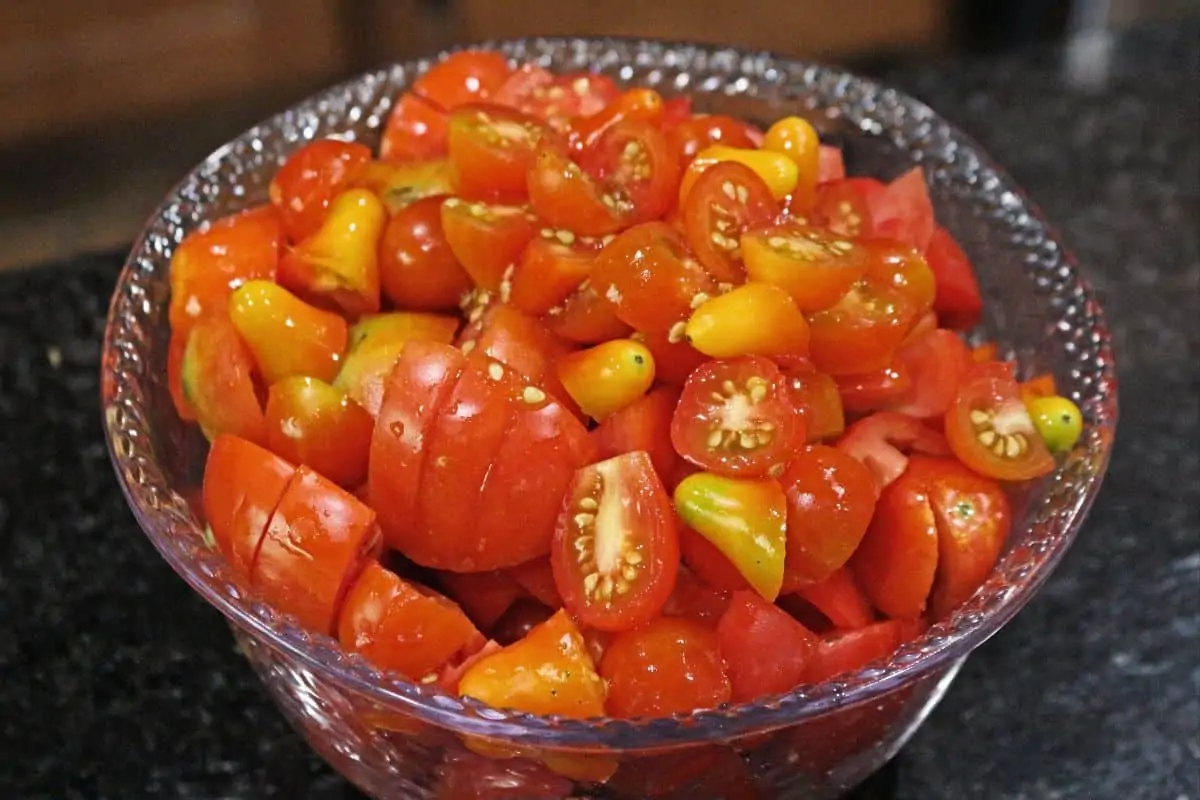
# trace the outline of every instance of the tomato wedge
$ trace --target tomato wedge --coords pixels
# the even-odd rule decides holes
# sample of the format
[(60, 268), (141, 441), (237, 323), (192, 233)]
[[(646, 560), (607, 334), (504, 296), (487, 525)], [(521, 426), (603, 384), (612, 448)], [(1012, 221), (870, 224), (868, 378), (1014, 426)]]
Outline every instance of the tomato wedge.
[(669, 148), (675, 155), (679, 164), (684, 167), (701, 151), (713, 145), (719, 144), (735, 148), (754, 148), (761, 142), (762, 134), (747, 123), (733, 117), (722, 115), (697, 115), (683, 120), (676, 125), (669, 127), (667, 136)]
[(242, 340), (233, 324), (223, 314), (202, 319), (190, 329), (181, 364), (181, 389), (195, 413), (200, 428), (210, 440), (222, 433), (231, 433), (256, 443), (265, 443), (265, 421), (256, 381), (257, 373), (253, 354)]
[(580, 73), (557, 76), (535, 64), (525, 64), (513, 73), (492, 98), (494, 102), (512, 106), (528, 114), (544, 119), (557, 130), (564, 130), (570, 118), (590, 116), (599, 112), (617, 98), (619, 91), (611, 79), (603, 75)]
[(704, 171), (693, 186), (683, 207), (684, 222), (688, 243), (700, 262), (716, 280), (733, 283), (744, 281), (745, 269), (742, 264), (741, 235), (749, 228), (765, 224), (779, 215), (780, 208), (764, 181), (751, 169), (736, 161), (717, 162)]
[(566, 229), (541, 228), (525, 248), (516, 263), (508, 289), (508, 301), (519, 310), (531, 315), (540, 316), (566, 301), (590, 275), (592, 263), (601, 245), (600, 241), (591, 237), (581, 237)]
[(679, 558), (678, 539), (669, 498), (647, 454), (638, 450), (578, 470), (568, 490), (554, 531), (551, 559), (556, 585), (566, 608), (585, 625), (602, 630), (616, 631), (634, 628), (659, 614), (674, 587)]
[(309, 465), (334, 482), (345, 488), (352, 488), (360, 484), (366, 476), (369, 451), (374, 422), (370, 414), (343, 391), (315, 378), (294, 376), (275, 383), (269, 389), (265, 412), (267, 446), (274, 452), (290, 461)]
[(752, 229), (741, 237), (741, 247), (747, 274), (751, 280), (774, 284), (788, 291), (799, 309), (808, 313), (834, 307), (866, 272), (869, 262), (863, 248), (855, 242), (820, 228), (790, 223), (786, 225)]
[(456, 198), (449, 198), (443, 202), (441, 209), (441, 223), (445, 238), (453, 255), (479, 288), (491, 291), (499, 290), (509, 268), (517, 259), (538, 230), (536, 221), (523, 207), (466, 201)]
[[(567, 340), (583, 344), (594, 344), (629, 335), (632, 331), (616, 314), (611, 304), (599, 295), (589, 281), (585, 281), (576, 291), (569, 295), (562, 304), (551, 308), (544, 317), (547, 327), (557, 335)], [(655, 353), (656, 366), (663, 360)]]
[(969, 330), (978, 324), (981, 318), (983, 302), (977, 279), (969, 259), (959, 244), (945, 228), (936, 226), (925, 254), (929, 266), (936, 278), (937, 289), (934, 309), (941, 324), (956, 330)]
[(494, 105), (469, 105), (454, 109), (449, 118), (448, 148), (450, 167), (457, 193), (466, 198), (504, 202), (522, 202), (527, 196), (526, 175), (532, 165), (542, 141), (554, 134), (540, 119), (504, 106)]
[(880, 622), (858, 629), (846, 631), (836, 631), (826, 636), (816, 648), (807, 673), (807, 680), (815, 683), (864, 667), (871, 662), (888, 656), (902, 644), (917, 637), (922, 631), (922, 625), (918, 620), (899, 619)]
[(466, 50), (451, 54), (417, 78), (413, 84), (413, 92), (446, 109), (450, 109), (469, 103), (487, 100), (497, 93), (508, 80), (512, 71), (505, 56), (498, 52), (482, 50)]
[(923, 170), (917, 165), (886, 185), (884, 192), (872, 201), (872, 227), (875, 235), (900, 241), (913, 247), (923, 253), (929, 244), (934, 231), (934, 212)]
[(403, 162), (412, 160), (434, 158), (445, 155), (447, 151), (448, 124), (446, 112), (439, 106), (413, 93), (406, 92), (397, 99), (389, 115), (381, 140), (379, 153), (381, 160), (389, 162)]
[(935, 328), (905, 343), (896, 353), (897, 364), (902, 365), (910, 378), (910, 387), (890, 400), (890, 408), (917, 418), (927, 419), (942, 416), (953, 400), (970, 365), (970, 354), (963, 340), (953, 332)]
[(906, 469), (908, 460), (901, 448), (931, 455), (948, 455), (949, 450), (946, 440), (942, 435), (913, 417), (895, 412), (878, 412), (853, 424), (836, 446), (845, 453), (852, 456), (870, 468), (880, 488), (886, 486), (899, 477)]
[(837, 383), (831, 376), (815, 370), (806, 359), (792, 363), (778, 362), (785, 378), (790, 400), (803, 420), (807, 439), (811, 442), (821, 441), (840, 435), (845, 427), (845, 416)]
[(785, 693), (804, 681), (814, 649), (819, 641), (818, 637), (782, 610), (753, 592), (739, 591), (732, 594), (728, 608), (717, 626), (717, 636), (721, 653), (726, 663), (731, 687), (731, 701), (745, 702), (766, 696)]
[(559, 148), (543, 145), (538, 152), (532, 168), (527, 175), (527, 190), (530, 204), (537, 217), (553, 228), (567, 229), (581, 235), (600, 236), (617, 232), (626, 226), (626, 217), (633, 210), (629, 202), (606, 191), (601, 183), (588, 174)]
[(641, 627), (617, 636), (607, 650), (600, 665), (600, 673), (609, 684), (605, 710), (612, 717), (662, 716), (718, 706), (730, 700), (731, 688), (716, 633), (700, 623), (684, 618), (661, 617)]
[(679, 396), (678, 389), (661, 385), (623, 409), (604, 419), (591, 435), (599, 458), (605, 459), (641, 450), (647, 453), (661, 482), (670, 489), (674, 489), (673, 480), (679, 459), (673, 447), (670, 435), (670, 424)]
[(905, 362), (899, 361), (882, 369), (863, 374), (841, 375), (835, 379), (844, 409), (855, 414), (871, 412), (898, 402), (913, 388), (913, 381)]
[(945, 433), (951, 449), (962, 462), (980, 474), (1006, 481), (1030, 480), (1053, 471), (1055, 464), (1021, 399), (1018, 384), (1003, 364), (978, 365), (969, 371), (945, 415)]
[(871, 234), (873, 230), (872, 199), (884, 193), (884, 184), (871, 178), (849, 178), (821, 184), (818, 188), (816, 204), (812, 212), (813, 221), (842, 237), (855, 238)]

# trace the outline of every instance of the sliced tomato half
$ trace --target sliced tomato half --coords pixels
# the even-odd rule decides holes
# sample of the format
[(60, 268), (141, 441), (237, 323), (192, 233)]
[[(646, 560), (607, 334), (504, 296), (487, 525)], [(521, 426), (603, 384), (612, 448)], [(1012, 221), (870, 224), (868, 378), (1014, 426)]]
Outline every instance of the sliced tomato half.
[(1021, 400), (1019, 386), (1005, 365), (994, 362), (976, 366), (969, 371), (945, 415), (946, 438), (955, 455), (970, 468), (983, 475), (1007, 481), (1031, 480), (1053, 471), (1055, 463)]

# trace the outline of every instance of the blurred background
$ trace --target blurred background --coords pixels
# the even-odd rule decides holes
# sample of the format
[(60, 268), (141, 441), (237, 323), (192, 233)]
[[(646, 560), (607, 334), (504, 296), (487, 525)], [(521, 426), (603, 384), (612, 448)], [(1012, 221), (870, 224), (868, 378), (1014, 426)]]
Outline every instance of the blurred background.
[(1200, 11), (1200, 0), (761, 0), (753, 3), (707, 0), (403, 0), (0, 0), (0, 268), (35, 263), (83, 251), (126, 245), (159, 199), (182, 174), (229, 137), (315, 90), (373, 66), (437, 50), (454, 43), (535, 34), (616, 34), (719, 42), (840, 63), (871, 72), (899, 60), (1004, 51), (1047, 39)]

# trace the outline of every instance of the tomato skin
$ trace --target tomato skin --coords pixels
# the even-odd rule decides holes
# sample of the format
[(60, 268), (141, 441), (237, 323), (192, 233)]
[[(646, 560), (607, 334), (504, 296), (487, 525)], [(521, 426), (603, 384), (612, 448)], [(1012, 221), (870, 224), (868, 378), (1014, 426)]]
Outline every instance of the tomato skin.
[(398, 164), (384, 161), (371, 161), (356, 172), (349, 185), (354, 188), (365, 188), (375, 194), (384, 205), (389, 215), (396, 215), (418, 200), (438, 196), (446, 196), (453, 193), (452, 177), (447, 158), (426, 159)]
[(678, 538), (669, 498), (647, 454), (638, 450), (577, 470), (564, 498), (551, 545), (551, 562), (556, 586), (566, 609), (585, 626), (606, 631), (628, 630), (658, 615), (673, 590), (679, 561)]
[(874, 623), (865, 627), (848, 631), (836, 631), (824, 637), (816, 648), (808, 670), (807, 679), (814, 684), (844, 673), (857, 670), (876, 660), (886, 657), (902, 644), (917, 637), (923, 630), (919, 620), (895, 619)]
[(700, 175), (682, 206), (687, 241), (698, 259), (716, 280), (740, 284), (745, 279), (745, 270), (741, 262), (741, 235), (745, 230), (767, 223), (779, 215), (781, 208), (760, 176), (743, 164), (732, 161), (714, 163)]
[(813, 442), (825, 440), (840, 435), (845, 427), (845, 417), (838, 386), (834, 378), (812, 368), (811, 363), (788, 365), (780, 361), (780, 367), (784, 376), (790, 400), (803, 420), (808, 441)]
[(679, 396), (679, 391), (667, 385), (655, 388), (629, 405), (604, 419), (591, 435), (599, 459), (607, 459), (624, 453), (643, 451), (647, 453), (659, 478), (667, 488), (674, 489), (673, 478), (679, 458), (673, 447), (670, 436), (670, 424)]
[(438, 572), (438, 584), (449, 596), (455, 600), (474, 623), (484, 629), (491, 629), (517, 600), (521, 593), (521, 588), (506, 570), (469, 573)]
[[(663, 610), (664, 616), (679, 616), (695, 620), (710, 627), (715, 627), (728, 607), (730, 599), (729, 592), (712, 586), (699, 578), (687, 567), (681, 565), (677, 577), (675, 589)], [(692, 537), (705, 542), (698, 534), (691, 532)], [(684, 535), (682, 526), (680, 532), (682, 551)]]
[(969, 259), (959, 244), (945, 228), (936, 225), (925, 253), (929, 266), (936, 278), (937, 294), (934, 305), (941, 325), (957, 330), (968, 330), (978, 325), (981, 319), (983, 302), (978, 282)]
[(610, 127), (582, 154), (580, 164), (589, 173), (605, 182), (609, 196), (613, 197), (618, 210), (625, 209), (626, 224), (634, 224), (658, 219), (674, 205), (676, 188), (679, 178), (679, 168), (669, 151), (665, 137), (654, 123), (624, 119)]
[(350, 328), (348, 339), (350, 353), (365, 352), (391, 345), (401, 345), (410, 340), (431, 341), (445, 343), (453, 341), (460, 322), (456, 317), (449, 315), (416, 312), (396, 311), (364, 316)]
[(343, 647), (361, 654), (382, 669), (396, 671), (414, 681), (434, 672), (466, 649), (478, 649), (483, 637), (458, 606), (444, 598), (421, 590), (375, 562), (369, 562), (347, 593), (339, 615), (337, 636)]
[(655, 361), (656, 379), (659, 383), (681, 388), (694, 370), (709, 359), (685, 341), (673, 341), (670, 332), (648, 334), (639, 333), (634, 336), (640, 339), (653, 356)]
[(629, 406), (648, 391), (654, 380), (655, 368), (653, 356), (643, 344), (629, 339), (615, 339), (588, 349), (569, 354), (558, 359), (556, 369), (563, 386), (585, 414), (599, 421)]
[(865, 373), (884, 368), (890, 364), (896, 350), (919, 315), (918, 310), (901, 290), (893, 287), (860, 280), (832, 307), (809, 316), (810, 334), (810, 356), (817, 369), (835, 376)]
[(948, 455), (950, 451), (945, 438), (940, 434), (913, 417), (895, 412), (884, 412), (876, 413), (853, 424), (837, 445), (838, 449), (862, 462), (874, 473), (877, 484), (881, 487), (886, 486), (898, 478), (905, 471), (908, 461), (901, 448), (931, 455)]
[(405, 92), (395, 101), (383, 133), (380, 145), (380, 159), (387, 162), (403, 162), (412, 160), (434, 158), (445, 155), (447, 151), (448, 127), (447, 115), (443, 109), (414, 93)]
[(864, 374), (842, 375), (835, 378), (843, 408), (847, 411), (856, 414), (866, 413), (888, 407), (898, 402), (913, 389), (913, 380), (905, 362), (898, 360), (885, 368)]
[(553, 136), (552, 131), (539, 119), (503, 106), (479, 104), (460, 107), (450, 114), (448, 146), (450, 168), (458, 195), (468, 199), (513, 203), (523, 202), (527, 196), (526, 176), (533, 163), (542, 140)]
[(541, 146), (527, 175), (527, 191), (530, 205), (538, 218), (553, 228), (567, 229), (584, 236), (602, 236), (619, 231), (626, 223), (623, 209), (619, 209), (613, 197), (605, 192), (598, 182), (590, 176), (564, 153), (552, 146)]
[(807, 355), (809, 335), (807, 322), (784, 290), (776, 286), (762, 283), (749, 283), (706, 301), (692, 313), (685, 330), (685, 339), (701, 353), (719, 359), (750, 355), (771, 356), (789, 355), (802, 356)]
[(285, 231), (292, 242), (302, 241), (317, 231), (324, 220), (331, 202), (371, 160), (371, 150), (362, 144), (330, 139), (322, 139), (307, 144), (291, 155), (271, 180), (269, 192), (272, 205), (278, 209)]
[(512, 276), (508, 301), (516, 308), (525, 313), (537, 316), (545, 314), (568, 299), (589, 276), (599, 242), (589, 237), (577, 237), (572, 231), (541, 228), (524, 249), (517, 262)]
[[(1018, 481), (1034, 479), (1053, 471), (1055, 463), (1021, 400), (1018, 386), (1008, 366), (994, 363), (976, 366), (968, 371), (944, 418), (946, 439), (954, 455), (968, 467), (985, 476), (1007, 481)], [(972, 419), (973, 414), (986, 417), (978, 427)], [(1000, 447), (1003, 454), (997, 454), (995, 447)]]
[(351, 488), (360, 484), (366, 476), (369, 451), (374, 422), (370, 414), (342, 391), (322, 381), (304, 376), (294, 376), (272, 384), (269, 390), (265, 413), (267, 446), (271, 451), (292, 462), (309, 466), (344, 488)]
[(798, 170), (797, 184), (791, 192), (793, 208), (802, 212), (812, 209), (820, 176), (820, 144), (817, 132), (807, 120), (796, 116), (779, 119), (767, 130), (763, 140), (764, 149), (786, 154), (796, 163)]
[(573, 152), (583, 152), (593, 147), (608, 131), (625, 122), (640, 122), (661, 128), (664, 112), (664, 101), (661, 95), (653, 89), (638, 87), (622, 92), (599, 112), (593, 115), (572, 121), (570, 127), (570, 139)]
[(640, 628), (618, 635), (609, 647), (600, 665), (600, 673), (609, 684), (605, 710), (612, 717), (665, 716), (718, 706), (730, 700), (731, 688), (716, 634), (701, 624), (686, 618), (659, 618)]
[(875, 235), (900, 241), (912, 246), (919, 252), (924, 253), (934, 233), (934, 212), (922, 168), (917, 165), (886, 185), (885, 192), (872, 202), (872, 227)]
[(404, 350), (408, 341), (417, 341), (450, 344), (450, 337), (432, 335), (431, 331), (425, 334), (402, 340), (391, 339), (372, 347), (355, 349), (344, 359), (341, 369), (333, 382), (333, 386), (345, 392), (374, 418), (378, 418), (383, 402), (385, 389), (391, 372)]
[(470, 326), (460, 337), (459, 344), (465, 350), (483, 353), (512, 368), (532, 386), (542, 389), (577, 416), (581, 415), (570, 394), (565, 390), (554, 367), (555, 361), (574, 351), (574, 345), (557, 337), (538, 321), (502, 304), (493, 306), (486, 310), (478, 321), (478, 329), (473, 338)]
[(896, 353), (897, 363), (904, 366), (911, 379), (911, 387), (889, 404), (893, 410), (923, 419), (941, 417), (952, 402), (970, 365), (970, 354), (964, 342), (955, 333), (942, 329), (934, 329), (905, 343)]
[(466, 50), (451, 54), (444, 60), (434, 65), (413, 82), (413, 92), (446, 109), (452, 109), (465, 104), (488, 100), (500, 89), (513, 73), (504, 54), (482, 50)]
[(872, 624), (876, 619), (866, 598), (858, 587), (850, 570), (846, 568), (840, 568), (821, 581), (800, 589), (797, 594), (819, 611), (838, 629), (857, 629)]
[(536, 220), (521, 208), (513, 206), (493, 205), (450, 198), (442, 203), (441, 218), (444, 235), (454, 256), (478, 287), (492, 291), (500, 288), (506, 271), (516, 260), (537, 231)]
[(823, 445), (810, 446), (793, 460), (781, 479), (787, 499), (787, 554), (785, 578), (785, 591), (825, 580), (848, 561), (863, 539), (875, 508), (876, 486), (870, 470), (857, 460), (838, 449)]
[(819, 228), (790, 223), (753, 229), (741, 236), (741, 246), (749, 280), (773, 284), (786, 290), (801, 311), (812, 312), (833, 308), (866, 272), (868, 265), (867, 255), (860, 245)]
[(206, 437), (211, 440), (223, 433), (230, 433), (258, 444), (265, 442), (265, 422), (255, 379), (255, 360), (250, 350), (242, 340), (233, 324), (222, 315), (202, 319), (190, 329), (181, 365), (181, 385), (185, 396), (195, 412), (197, 421)]
[(680, 521), (679, 532), (681, 556), (684, 563), (705, 585), (724, 593), (751, 589), (750, 584), (728, 557), (709, 540)]
[(618, 97), (620, 93), (613, 81), (603, 74), (579, 73), (557, 76), (534, 64), (525, 64), (515, 71), (493, 97), (493, 102), (512, 106), (526, 113), (544, 119), (557, 130), (565, 130), (571, 118), (588, 116), (598, 113)]
[(237, 576), (248, 579), (268, 522), (296, 469), (294, 465), (251, 442), (236, 436), (225, 434), (214, 439), (207, 458), (202, 486), (202, 501), (206, 520), (220, 551)]
[(867, 281), (877, 286), (884, 286), (892, 288), (904, 295), (913, 309), (914, 321), (930, 312), (934, 303), (936, 291), (936, 280), (923, 255), (909, 245), (898, 241), (884, 238), (869, 238), (860, 240), (860, 245), (865, 249), (868, 256), (869, 265), (866, 275)]
[(471, 276), (460, 266), (446, 238), (442, 224), (442, 195), (416, 200), (391, 217), (382, 235), (378, 255), (381, 287), (385, 295), (400, 308), (427, 311), (447, 311), (457, 309), (460, 298), (473, 287)]
[(748, 148), (737, 148), (720, 145), (713, 145), (699, 152), (687, 167), (679, 184), (679, 204), (684, 205), (699, 178), (712, 165), (720, 162), (733, 161), (743, 164), (753, 170), (765, 183), (776, 200), (782, 200), (795, 189), (799, 175), (797, 164), (782, 153)]
[(736, 118), (724, 115), (704, 115), (687, 118), (668, 128), (668, 145), (681, 167), (685, 166), (701, 151), (713, 145), (720, 144), (735, 148), (753, 148), (757, 146), (756, 135), (762, 136), (748, 124)]
[(379, 553), (380, 539), (374, 511), (308, 467), (300, 466), (288, 484), (267, 526), (251, 574), (251, 585), (280, 610), (295, 615), (307, 629), (326, 634), (333, 634), (342, 599), (364, 566)]
[(840, 236), (854, 238), (870, 235), (874, 231), (870, 198), (882, 193), (884, 189), (883, 183), (867, 178), (844, 178), (821, 184), (817, 189), (815, 205), (811, 214), (813, 221)]
[(819, 640), (813, 633), (776, 606), (753, 592), (733, 592), (728, 609), (721, 618), (716, 631), (721, 653), (725, 660), (731, 686), (731, 700), (736, 703), (752, 701), (767, 696), (786, 693), (804, 681), (812, 653)]
[(348, 341), (348, 328), (342, 316), (309, 305), (279, 285), (268, 281), (256, 280), (243, 284), (230, 299), (230, 319), (252, 353), (264, 379), (270, 384), (295, 375), (311, 376), (324, 381), (332, 380), (337, 373)]

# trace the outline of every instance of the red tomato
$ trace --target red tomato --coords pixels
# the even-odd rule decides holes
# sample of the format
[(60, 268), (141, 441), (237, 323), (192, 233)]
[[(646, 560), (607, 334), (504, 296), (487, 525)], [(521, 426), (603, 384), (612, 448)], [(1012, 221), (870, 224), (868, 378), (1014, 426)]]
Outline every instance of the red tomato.
[[(557, 335), (567, 340), (582, 344), (593, 344), (627, 336), (632, 329), (618, 318), (611, 304), (599, 296), (591, 284), (586, 281), (560, 305), (550, 309), (544, 319), (548, 328)], [(657, 374), (662, 377), (660, 367)], [(659, 360), (656, 354), (656, 368)]]
[(679, 179), (679, 166), (670, 153), (665, 137), (655, 124), (628, 120), (619, 122), (608, 129), (581, 156), (581, 166), (592, 175), (605, 183), (617, 209), (624, 215), (626, 225), (658, 219), (674, 205)]
[(596, 114), (571, 121), (570, 136), (573, 152), (583, 152), (595, 145), (609, 130), (624, 122), (642, 122), (661, 129), (665, 110), (665, 103), (660, 94), (652, 89), (639, 87), (626, 90)]
[(819, 640), (816, 636), (782, 610), (752, 591), (738, 591), (732, 595), (729, 607), (717, 625), (717, 636), (721, 653), (725, 660), (731, 686), (731, 701), (748, 702), (766, 696), (785, 693), (804, 681), (813, 650)]
[(444, 60), (434, 65), (413, 83), (413, 92), (446, 109), (452, 109), (465, 104), (489, 100), (505, 83), (512, 72), (504, 55), (497, 52), (477, 50), (467, 50), (451, 54)]
[(713, 145), (721, 144), (728, 147), (749, 149), (757, 147), (761, 139), (762, 134), (747, 123), (733, 117), (722, 115), (702, 115), (687, 118), (674, 125), (668, 127), (668, 145), (681, 167), (685, 167), (699, 152)]
[(901, 619), (879, 622), (859, 629), (848, 631), (836, 631), (826, 636), (816, 648), (806, 677), (810, 682), (817, 683), (847, 672), (858, 670), (871, 662), (887, 657), (902, 644), (919, 636), (922, 631), (921, 623), (916, 620)]
[(692, 117), (692, 102), (689, 96), (677, 96), (664, 100), (663, 109), (663, 115), (661, 124), (664, 132), (669, 132), (685, 122)]
[(930, 243), (934, 230), (934, 212), (923, 170), (918, 166), (911, 169), (887, 184), (885, 191), (872, 203), (872, 227), (875, 235), (900, 241), (913, 247), (923, 254)]
[(561, 608), (563, 604), (556, 585), (551, 564), (549, 558), (539, 558), (510, 568), (507, 572), (526, 593), (543, 605), (550, 609), (555, 610)]
[(936, 278), (936, 298), (933, 306), (941, 325), (958, 330), (968, 330), (978, 324), (981, 318), (983, 302), (978, 283), (971, 264), (966, 254), (945, 227), (936, 226), (925, 253), (929, 266)]
[(820, 184), (844, 179), (846, 175), (843, 156), (841, 149), (837, 147), (828, 145), (819, 145), (819, 163), (818, 180)]
[(661, 386), (654, 389), (625, 408), (605, 418), (591, 434), (599, 458), (604, 459), (636, 451), (642, 451), (648, 454), (656, 472), (663, 484), (672, 489), (678, 458), (671, 441), (670, 424), (680, 393), (672, 387)]
[(694, 370), (709, 359), (685, 341), (671, 341), (672, 337), (670, 331), (639, 334), (639, 338), (651, 353), (654, 359), (656, 380), (663, 384), (681, 388)]
[(438, 583), (445, 592), (459, 604), (474, 623), (485, 629), (491, 629), (516, 601), (520, 595), (521, 588), (507, 571), (496, 570), (486, 572), (466, 573), (438, 572)]
[(458, 193), (467, 198), (506, 202), (522, 202), (527, 195), (526, 175), (532, 165), (541, 140), (552, 136), (552, 131), (540, 120), (507, 107), (496, 105), (472, 105), (459, 108), (451, 113), (449, 121), (448, 148), (451, 173)]
[(946, 441), (942, 436), (913, 417), (894, 412), (878, 412), (853, 424), (838, 443), (837, 448), (863, 462), (874, 474), (879, 487), (887, 486), (904, 472), (908, 460), (900, 448), (932, 455), (945, 455), (949, 453)]
[(444, 236), (454, 256), (479, 287), (491, 291), (499, 290), (504, 280), (506, 272), (517, 259), (538, 230), (536, 221), (525, 209), (515, 206), (493, 205), (450, 198), (442, 202), (441, 219)]
[(306, 466), (300, 466), (290, 481), (267, 525), (251, 574), (251, 585), (281, 611), (295, 615), (304, 627), (319, 633), (333, 634), (343, 598), (366, 564), (378, 556), (380, 541), (375, 512), (351, 495)]
[(308, 465), (344, 488), (352, 488), (360, 484), (366, 476), (369, 451), (374, 423), (372, 416), (343, 391), (314, 378), (295, 376), (275, 383), (270, 387), (265, 412), (267, 446), (273, 452), (294, 463)]
[(840, 435), (845, 427), (844, 409), (835, 379), (824, 373), (816, 371), (806, 359), (802, 363), (788, 364), (780, 359), (780, 368), (785, 378), (790, 400), (803, 420), (807, 439), (815, 442)]
[(370, 149), (362, 144), (331, 139), (323, 139), (309, 143), (291, 155), (271, 180), (269, 193), (272, 204), (278, 209), (287, 237), (294, 243), (306, 239), (321, 227), (332, 199), (349, 185), (359, 171), (369, 163), (372, 155)]
[(181, 384), (184, 395), (194, 410), (201, 429), (210, 440), (222, 433), (230, 433), (257, 443), (265, 442), (265, 420), (256, 382), (256, 369), (253, 355), (225, 314), (205, 318), (190, 328), (181, 366)]
[(863, 373), (884, 368), (889, 365), (895, 352), (919, 315), (919, 311), (900, 288), (860, 280), (833, 306), (810, 316), (810, 354), (815, 367), (832, 375)]
[(542, 145), (526, 178), (529, 201), (535, 215), (550, 227), (569, 230), (581, 235), (600, 236), (616, 232), (626, 225), (625, 215), (630, 211), (627, 205), (618, 206), (617, 199), (558, 148)]
[(442, 217), (443, 196), (434, 196), (414, 201), (390, 218), (379, 245), (379, 267), (381, 286), (386, 296), (399, 308), (429, 311), (456, 310), (462, 296), (474, 286), (471, 277), (459, 264), (443, 230)]
[(904, 295), (914, 309), (908, 330), (909, 332), (927, 318), (932, 308), (936, 292), (936, 280), (923, 256), (909, 245), (893, 239), (868, 238), (859, 242), (866, 252), (869, 264), (865, 280), (872, 285), (894, 289)]
[(207, 459), (202, 487), (203, 507), (206, 520), (219, 550), (239, 577), (248, 578), (268, 522), (296, 469), (294, 465), (244, 439), (230, 435), (221, 435), (214, 440)]
[(484, 639), (459, 607), (444, 597), (424, 591), (375, 562), (369, 562), (347, 593), (338, 618), (337, 638), (343, 647), (362, 654), (378, 667), (398, 672), (414, 681), (438, 670), (463, 652), (478, 650)]
[(731, 698), (731, 688), (716, 633), (699, 623), (684, 618), (659, 618), (640, 628), (618, 635), (609, 647), (600, 665), (600, 674), (609, 683), (605, 711), (615, 717), (663, 716), (719, 706)]
[(685, 385), (671, 424), (671, 437), (677, 453), (706, 470), (734, 477), (761, 477), (778, 474), (792, 457), (797, 443), (803, 441), (802, 420), (791, 403), (783, 376), (771, 361), (756, 357), (706, 362), (693, 373)]
[(889, 402), (893, 410), (923, 419), (941, 417), (953, 400), (970, 364), (970, 354), (965, 344), (955, 333), (941, 329), (934, 329), (905, 343), (896, 353), (897, 365), (903, 365), (911, 379), (911, 387)]
[(1008, 368), (1001, 364), (978, 365), (968, 372), (945, 416), (945, 432), (950, 448), (963, 463), (980, 474), (1006, 481), (1021, 481), (1039, 477), (1053, 470), (1055, 463), (1035, 427), (1020, 397), (1019, 387)]
[(842, 375), (836, 377), (835, 381), (845, 410), (856, 414), (870, 412), (895, 403), (912, 389), (913, 383), (909, 370), (903, 361), (897, 361), (887, 367), (864, 374)]
[(590, 237), (580, 237), (565, 229), (542, 228), (523, 251), (516, 263), (509, 287), (508, 301), (521, 312), (537, 316), (545, 314), (566, 301), (588, 277), (600, 242)]
[[(663, 609), (663, 615), (686, 617), (710, 626), (714, 628), (728, 607), (730, 599), (729, 592), (713, 587), (696, 576), (688, 567), (681, 565), (677, 577), (675, 589)], [(684, 530), (680, 527), (680, 542), (682, 551), (684, 540)], [(693, 531), (688, 531), (692, 537), (708, 542)]]
[(716, 590), (723, 592), (733, 592), (751, 589), (750, 584), (727, 556), (705, 537), (678, 521), (678, 528), (681, 556), (684, 563), (704, 583)]
[(877, 490), (871, 472), (857, 460), (833, 447), (816, 445), (799, 454), (791, 463), (781, 479), (788, 502), (787, 556), (785, 574), (785, 592), (824, 580), (845, 564), (861, 542), (874, 511)]
[(548, 620), (555, 613), (552, 609), (535, 600), (520, 597), (497, 621), (490, 632), (496, 641), (505, 646), (515, 643), (528, 635), (531, 630)]
[(606, 631), (626, 630), (646, 622), (658, 614), (673, 590), (679, 560), (678, 539), (670, 500), (647, 454), (638, 450), (580, 469), (575, 475), (562, 506), (554, 534), (551, 558), (555, 581), (566, 608), (586, 626)]
[(875, 617), (867, 600), (857, 585), (850, 570), (845, 568), (840, 568), (823, 580), (799, 590), (799, 595), (824, 615), (835, 627), (843, 629), (855, 629), (864, 627), (874, 622)]
[(439, 671), (437, 676), (436, 685), (444, 691), (451, 694), (459, 694), (459, 687), (462, 677), (481, 660), (503, 649), (496, 641), (489, 639), (479, 650), (466, 656), (458, 663), (450, 662)]
[(757, 228), (742, 236), (740, 242), (747, 275), (750, 280), (774, 284), (786, 290), (801, 311), (810, 312), (836, 308), (865, 273), (868, 266), (867, 255), (861, 246), (823, 229), (794, 222)]
[(874, 228), (871, 213), (871, 198), (884, 191), (883, 184), (871, 178), (852, 178), (836, 180), (818, 185), (816, 204), (811, 215), (814, 221), (841, 236), (855, 238), (870, 234)]
[(598, 113), (619, 96), (619, 90), (611, 79), (603, 75), (580, 73), (557, 76), (534, 64), (525, 64), (515, 71), (493, 97), (493, 102), (512, 106), (524, 112), (544, 119), (557, 129), (564, 129), (569, 119)]
[(780, 208), (764, 181), (747, 166), (733, 161), (717, 163), (706, 169), (696, 181), (683, 206), (683, 210), (687, 240), (698, 260), (717, 281), (741, 283), (746, 276), (741, 261), (741, 235), (748, 228), (767, 223), (779, 214)]
[(448, 137), (448, 117), (442, 108), (415, 94), (406, 92), (397, 99), (390, 113), (380, 142), (379, 156), (382, 161), (397, 162), (440, 157), (446, 154)]

